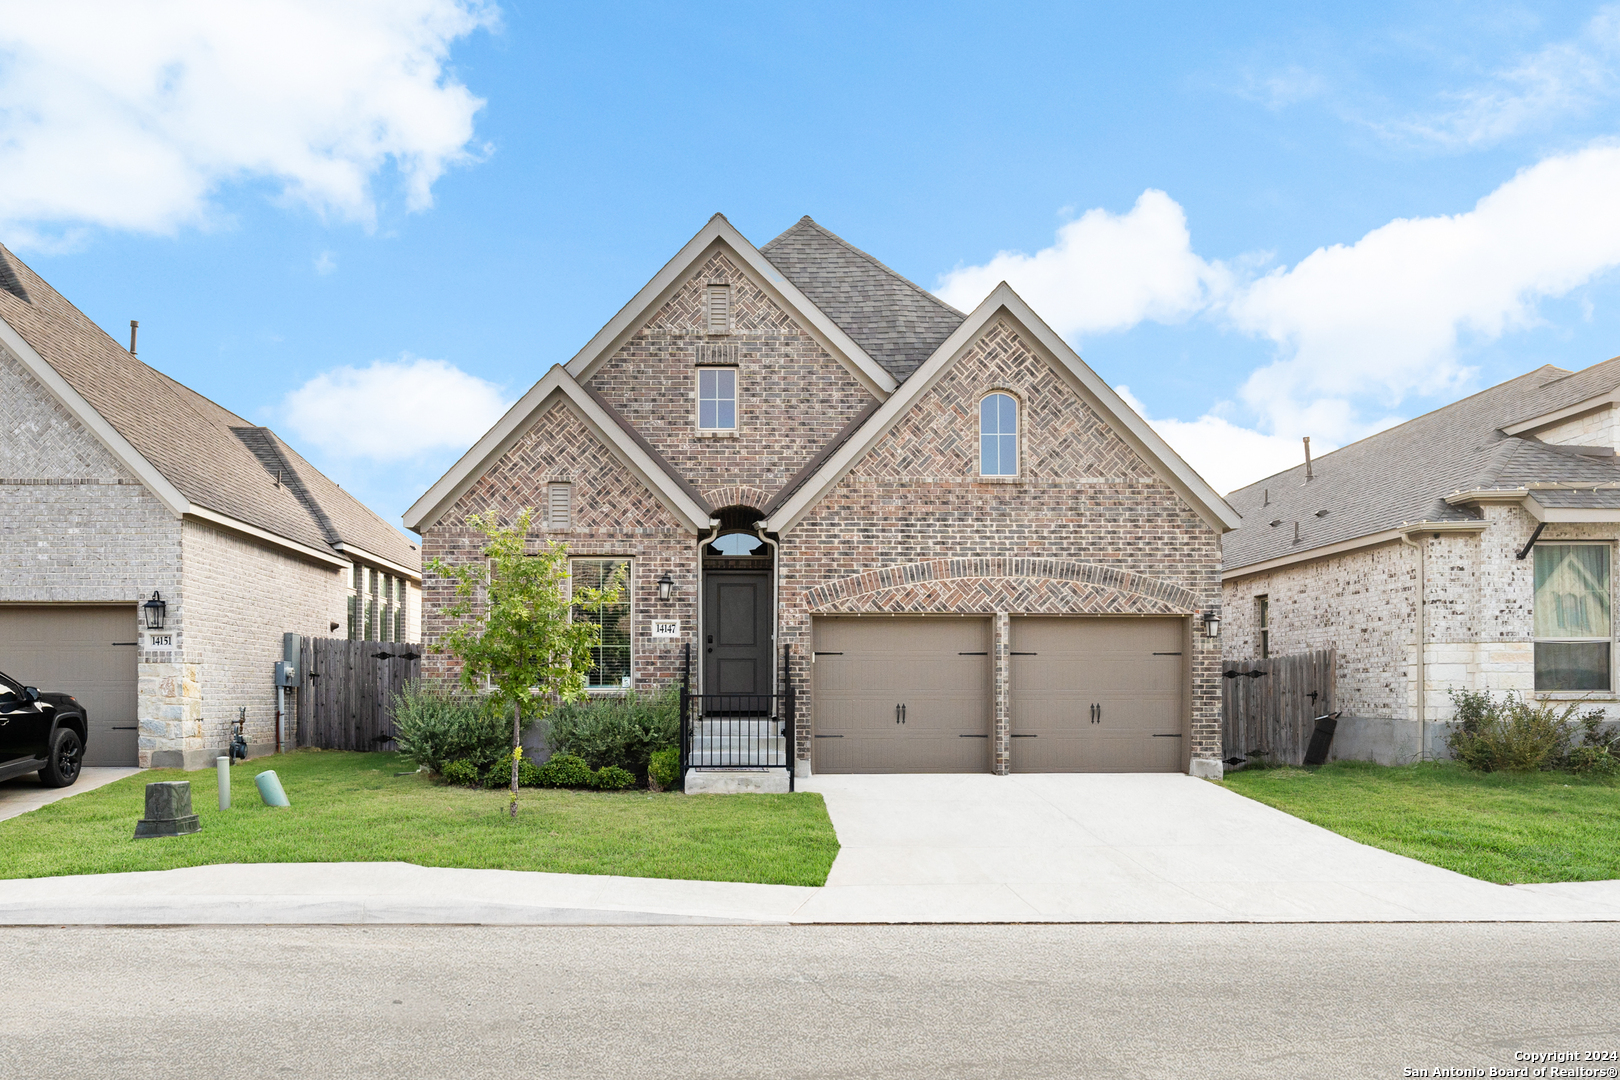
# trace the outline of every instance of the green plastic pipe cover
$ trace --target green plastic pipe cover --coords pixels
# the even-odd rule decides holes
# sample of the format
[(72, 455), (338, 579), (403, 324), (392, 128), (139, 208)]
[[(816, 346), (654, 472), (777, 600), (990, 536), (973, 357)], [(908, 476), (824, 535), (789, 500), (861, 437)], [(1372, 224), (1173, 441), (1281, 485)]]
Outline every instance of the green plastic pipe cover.
[(273, 770), (256, 774), (255, 783), (265, 804), (272, 807), (290, 807), (290, 803), (276, 774)]

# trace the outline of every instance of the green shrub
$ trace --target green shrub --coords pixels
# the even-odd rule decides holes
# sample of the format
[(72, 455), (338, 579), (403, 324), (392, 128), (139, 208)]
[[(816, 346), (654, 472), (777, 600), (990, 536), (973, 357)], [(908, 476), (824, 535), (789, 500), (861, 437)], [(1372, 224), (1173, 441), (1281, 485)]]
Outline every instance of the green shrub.
[[(484, 786), (493, 789), (505, 789), (510, 787), (511, 777), (512, 754), (508, 752), (505, 756), (490, 767), (486, 772), (484, 778)], [(527, 757), (519, 759), (519, 785), (523, 787), (540, 787), (540, 767)]]
[(1526, 772), (1570, 767), (1568, 757), (1575, 730), (1575, 704), (1559, 710), (1551, 702), (1531, 703), (1510, 692), (1496, 702), (1488, 692), (1453, 691), (1451, 696), (1457, 705), (1458, 722), (1446, 740), (1454, 757), (1476, 771)]
[(512, 743), (511, 716), (498, 714), (486, 699), (450, 693), (412, 681), (394, 698), (394, 720), (398, 750), (408, 761), (442, 775), (447, 762), (469, 761), (483, 773), (503, 757), (509, 758)]
[(560, 705), (549, 717), (548, 743), (554, 752), (577, 756), (594, 768), (614, 766), (640, 776), (646, 775), (651, 753), (676, 746), (679, 728), (679, 689), (672, 685), (655, 694), (626, 693), (596, 696)]
[(596, 789), (610, 791), (628, 789), (637, 786), (637, 780), (635, 775), (627, 770), (610, 765), (597, 770), (591, 777), (590, 785)]
[(560, 754), (554, 756), (538, 769), (538, 785), (545, 787), (586, 787), (591, 786), (593, 775), (592, 771), (585, 761), (577, 756), (568, 754)]
[(679, 765), (679, 747), (670, 747), (651, 753), (649, 761), (649, 784), (656, 790), (672, 790), (678, 786), (681, 780)]
[(480, 770), (475, 763), (465, 760), (454, 760), (443, 763), (439, 773), (446, 783), (464, 786), (479, 786)]

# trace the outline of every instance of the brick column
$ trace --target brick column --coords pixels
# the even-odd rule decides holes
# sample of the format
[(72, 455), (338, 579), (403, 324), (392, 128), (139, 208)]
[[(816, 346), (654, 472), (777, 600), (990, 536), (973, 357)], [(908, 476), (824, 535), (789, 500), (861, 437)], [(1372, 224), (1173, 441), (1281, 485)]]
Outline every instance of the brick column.
[(1010, 618), (1007, 612), (996, 612), (993, 624), (993, 654), (994, 658), (993, 695), (992, 772), (997, 775), (1007, 775), (1010, 771)]

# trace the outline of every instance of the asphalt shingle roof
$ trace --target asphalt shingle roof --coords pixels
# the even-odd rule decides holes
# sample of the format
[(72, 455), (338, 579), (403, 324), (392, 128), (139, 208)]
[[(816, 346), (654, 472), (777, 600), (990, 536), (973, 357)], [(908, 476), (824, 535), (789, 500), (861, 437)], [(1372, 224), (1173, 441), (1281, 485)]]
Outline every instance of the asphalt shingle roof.
[[(1604, 394), (1620, 385), (1620, 357), (1573, 373), (1548, 365), (1315, 459), (1312, 480), (1306, 481), (1304, 464), (1227, 494), (1227, 501), (1244, 517), (1241, 526), (1223, 537), (1223, 561), (1227, 571), (1398, 527), (1408, 522), (1472, 520), (1475, 512), (1445, 503), (1445, 497), (1461, 490), (1521, 488), (1534, 483), (1620, 483), (1620, 459), (1505, 435), (1501, 428)], [(1613, 493), (1535, 490), (1531, 496), (1546, 506), (1620, 506)]]
[(760, 248), (767, 259), (890, 374), (903, 383), (965, 319), (965, 315), (805, 216), (799, 222)]
[[(189, 501), (282, 537), (323, 551), (336, 539), (415, 570), (420, 568), (420, 553), (408, 539), (301, 458), (266, 429), (262, 429), (136, 359), (6, 248), (0, 246), (0, 278), (10, 273), (16, 288), (0, 283), (0, 316), (82, 397)], [(275, 484), (273, 471), (235, 429), (261, 432), (259, 451), (272, 444), (299, 476), (299, 485)]]

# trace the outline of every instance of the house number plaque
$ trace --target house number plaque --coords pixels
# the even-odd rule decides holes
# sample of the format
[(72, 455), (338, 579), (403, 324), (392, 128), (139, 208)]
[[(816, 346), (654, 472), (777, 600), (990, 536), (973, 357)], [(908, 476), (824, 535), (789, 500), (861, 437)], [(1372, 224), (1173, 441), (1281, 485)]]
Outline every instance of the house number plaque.
[(651, 634), (652, 638), (678, 638), (680, 634), (680, 622), (676, 620), (653, 620)]

